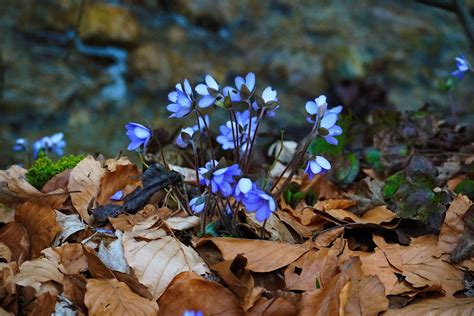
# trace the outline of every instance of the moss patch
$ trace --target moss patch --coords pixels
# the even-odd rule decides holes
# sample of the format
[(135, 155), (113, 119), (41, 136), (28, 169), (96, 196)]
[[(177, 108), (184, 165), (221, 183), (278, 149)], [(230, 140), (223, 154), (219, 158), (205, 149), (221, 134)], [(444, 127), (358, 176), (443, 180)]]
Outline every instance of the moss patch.
[(67, 169), (71, 169), (75, 167), (80, 161), (84, 159), (84, 156), (76, 156), (72, 155), (63, 157), (55, 162), (43, 153), (40, 153), (38, 159), (34, 162), (33, 166), (29, 169), (26, 175), (28, 182), (39, 190), (44, 186), (44, 184), (54, 176), (62, 172)]

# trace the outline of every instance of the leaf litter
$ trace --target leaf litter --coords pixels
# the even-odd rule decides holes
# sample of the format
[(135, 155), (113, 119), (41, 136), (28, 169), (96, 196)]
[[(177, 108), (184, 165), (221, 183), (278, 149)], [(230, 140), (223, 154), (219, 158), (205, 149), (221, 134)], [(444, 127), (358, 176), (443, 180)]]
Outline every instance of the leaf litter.
[[(445, 207), (441, 199), (434, 200), (435, 214), (425, 217), (419, 212), (414, 218), (406, 219), (406, 204), (390, 204), (382, 195), (383, 183), (373, 179), (362, 180), (359, 188), (342, 191), (319, 176), (312, 180), (295, 178), (296, 183), (306, 190), (317, 186), (317, 204), (308, 204), (304, 199), (292, 206), (281, 197), (278, 210), (264, 228), (248, 214), (242, 214), (246, 224), (240, 226), (241, 239), (234, 236), (202, 236), (199, 231), (200, 218), (187, 213), (182, 205), (168, 197), (169, 179), (162, 167), (156, 166), (143, 173), (126, 158), (97, 160), (89, 155), (73, 169), (47, 184), (44, 192), (38, 191), (24, 180), (25, 171), (18, 167), (0, 172), (1, 189), (0, 194), (0, 292), (2, 312), (17, 313), (22, 310), (35, 314), (76, 315), (181, 315), (186, 310), (202, 310), (205, 315), (417, 315), (431, 312), (453, 315), (469, 314), (474, 308), (474, 301), (466, 285), (474, 267), (471, 248), (472, 223), (471, 202), (467, 196), (456, 195)], [(435, 171), (423, 160), (419, 158), (405, 174), (410, 189), (417, 188), (424, 173), (430, 173), (429, 181), (434, 180)], [(424, 234), (413, 234), (410, 227), (417, 218), (428, 229)], [(122, 201), (114, 202), (109, 199), (118, 190), (124, 190), (125, 197)], [(400, 185), (394, 192), (400, 196), (406, 193)], [(267, 241), (257, 238), (263, 228)], [(181, 185), (177, 177), (173, 175), (172, 185)], [(63, 192), (49, 197), (45, 192)], [(427, 190), (423, 187), (422, 199)]]

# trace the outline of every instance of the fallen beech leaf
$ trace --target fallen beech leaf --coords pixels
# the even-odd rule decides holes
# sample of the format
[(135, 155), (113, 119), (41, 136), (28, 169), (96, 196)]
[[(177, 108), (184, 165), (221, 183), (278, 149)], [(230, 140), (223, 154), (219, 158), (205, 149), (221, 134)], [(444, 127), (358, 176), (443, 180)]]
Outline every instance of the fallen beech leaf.
[(401, 274), (405, 276), (405, 280), (417, 288), (428, 286), (434, 286), (441, 287), (445, 291), (447, 295), (452, 295), (459, 290), (464, 288), (463, 283), (464, 273), (448, 263), (434, 256), (437, 244), (437, 238), (432, 235), (428, 235), (417, 238), (414, 238), (409, 246), (403, 246), (396, 244), (387, 244), (382, 237), (374, 236), (374, 241), (379, 249), (380, 248), (390, 264), (399, 270)]
[(192, 228), (199, 226), (200, 221), (198, 217), (196, 216), (190, 216), (186, 217), (171, 217), (165, 220), (164, 221), (169, 228), (175, 230), (184, 230)]
[(122, 214), (114, 218), (109, 218), (109, 220), (112, 225), (116, 230), (120, 230), (124, 232), (132, 229), (136, 225), (148, 219), (152, 216), (158, 214), (158, 210), (154, 205), (148, 204), (141, 210), (135, 214)]
[(18, 270), (18, 265), (16, 262), (4, 263), (0, 262), (0, 300), (1, 298), (5, 304), (5, 297), (8, 295), (16, 295), (17, 291), (17, 287), (15, 283), (12, 282), (12, 276), (16, 274)]
[[(62, 172), (54, 176), (41, 188), (41, 192), (46, 193), (53, 192), (59, 189), (63, 189), (63, 191), (67, 191), (67, 186), (69, 181), (71, 170), (72, 169), (67, 169)], [(67, 194), (66, 197), (67, 199)]]
[(10, 207), (1, 203), (0, 204), (0, 223), (8, 223), (14, 221), (15, 211), (16, 210), (12, 207)]
[(91, 220), (88, 210), (88, 208), (92, 200), (96, 198), (100, 189), (100, 180), (105, 171), (101, 166), (100, 162), (96, 160), (91, 156), (88, 156), (81, 161), (72, 169), (68, 186), (68, 191), (81, 191), (77, 193), (71, 193), (71, 198), (72, 204), (84, 221), (90, 224)]
[(351, 212), (341, 209), (336, 209), (326, 210), (325, 212), (337, 219), (347, 222), (359, 223), (364, 224), (374, 224), (379, 225), (383, 223), (387, 223), (397, 217), (395, 213), (391, 212), (386, 206), (379, 206), (374, 208), (367, 211), (360, 217)]
[(264, 289), (262, 288), (255, 288), (254, 278), (248, 269), (246, 269), (247, 259), (241, 255), (237, 255), (233, 260), (229, 260), (217, 263), (211, 267), (223, 279), (225, 283), (239, 299), (241, 305), (245, 311), (248, 311), (261, 296)]
[(247, 258), (248, 262), (247, 268), (254, 272), (269, 272), (286, 266), (300, 257), (310, 249), (303, 245), (289, 244), (263, 240), (255, 240), (235, 238), (222, 238), (206, 238), (199, 240), (196, 246), (197, 250), (206, 246), (207, 243), (213, 243), (218, 247), (222, 255), (225, 260), (231, 260), (240, 253)]
[(57, 236), (54, 245), (58, 246), (64, 243), (68, 237), (79, 231), (83, 230), (87, 227), (82, 221), (77, 214), (66, 215), (58, 211), (54, 211), (56, 212), (56, 221), (60, 227), (61, 230)]
[(47, 316), (52, 315), (55, 310), (55, 306), (57, 301), (57, 298), (49, 293), (44, 293), (37, 297), (36, 301), (35, 299), (34, 307), (31, 313), (33, 315)]
[(316, 223), (316, 224), (303, 225), (298, 217), (294, 216), (289, 210), (277, 210), (276, 214), (282, 222), (286, 223), (286, 224), (294, 229), (301, 237), (306, 238), (312, 238), (313, 233), (323, 229), (324, 224), (325, 222)]
[(184, 181), (186, 182), (195, 183), (196, 181), (196, 173), (195, 169), (188, 168), (174, 165), (169, 165), (171, 170), (175, 171), (184, 176)]
[(53, 258), (59, 262), (60, 262), (60, 271), (66, 274), (77, 274), (84, 271), (88, 269), (87, 259), (83, 252), (82, 245), (78, 243), (72, 244), (65, 244), (60, 247), (53, 248), (49, 248), (42, 251), (48, 258)]
[(318, 200), (324, 199), (339, 198), (340, 194), (337, 188), (333, 183), (326, 179), (325, 175), (317, 174), (311, 181), (305, 176), (301, 184), (301, 192), (305, 192), (311, 190), (316, 193)]
[(25, 175), (27, 170), (19, 166), (15, 165), (6, 170), (0, 170), (0, 202), (9, 205), (14, 205), (22, 203), (29, 199), (34, 198), (41, 197), (45, 195), (45, 194), (37, 190), (37, 189), (27, 182)]
[(200, 310), (205, 315), (243, 316), (244, 312), (240, 306), (238, 300), (230, 290), (215, 282), (204, 280), (192, 272), (183, 272), (175, 277), (164, 293), (158, 301), (160, 307), (160, 311), (159, 315), (183, 315), (185, 310)]
[(93, 278), (102, 278), (106, 279), (115, 277), (114, 276), (114, 275), (104, 264), (95, 254), (95, 251), (86, 247), (83, 244), (83, 252), (87, 259), (88, 267), (88, 269), (91, 274)]
[(458, 195), (451, 203), (448, 209), (443, 223), (441, 227), (437, 245), (437, 248), (440, 254), (451, 254), (458, 244), (464, 232), (465, 227), (463, 217), (467, 210), (471, 207), (472, 203), (466, 196)]
[(30, 252), (33, 259), (38, 257), (42, 250), (50, 246), (56, 235), (61, 229), (56, 220), (56, 213), (51, 207), (30, 202), (26, 202), (17, 207), (15, 216), (16, 220), (24, 226), (28, 234), (31, 244), (31, 248)]
[(84, 295), (85, 297), (87, 279), (83, 275), (79, 274), (72, 275), (65, 275), (63, 281), (63, 287), (64, 295), (73, 302), (82, 308), (86, 309), (84, 302)]
[(362, 271), (367, 275), (373, 275), (377, 276), (384, 286), (386, 295), (396, 295), (414, 291), (414, 289), (405, 281), (401, 280), (397, 277), (396, 273), (402, 273), (398, 270), (393, 266), (392, 266), (385, 256), (383, 252), (378, 248), (376, 248), (374, 253), (368, 256), (361, 257), (362, 266), (361, 267)]
[(344, 227), (335, 227), (331, 229), (330, 229), (318, 234), (315, 239), (314, 243), (318, 248), (325, 247), (329, 247), (335, 240), (341, 236), (344, 231)]
[(7, 224), (0, 229), (0, 240), (8, 247), (11, 252), (11, 256), (10, 260), (15, 261), (20, 265), (26, 260), (29, 259), (30, 243), (28, 235), (23, 225), (15, 221)]
[(12, 252), (8, 246), (5, 243), (1, 242), (0, 243), (0, 259), (2, 259), (6, 261), (6, 262), (10, 262), (12, 257)]
[(113, 158), (107, 159), (104, 163), (104, 168), (105, 168), (110, 172), (115, 172), (119, 166), (125, 166), (130, 165), (133, 163), (126, 157), (121, 157), (118, 159)]
[(99, 259), (103, 262), (105, 266), (111, 270), (120, 272), (125, 273), (129, 273), (129, 267), (126, 260), (124, 256), (124, 251), (122, 245), (122, 234), (120, 231), (116, 231), (117, 239), (114, 240), (106, 245), (103, 239), (100, 242), (99, 249), (97, 255)]
[(113, 279), (104, 279), (100, 280), (92, 279), (88, 279), (86, 287), (86, 291), (84, 299), (85, 304), (87, 307), (90, 315), (143, 315), (157, 315), (158, 311), (158, 306), (156, 302), (144, 298), (132, 292), (126, 284)]
[(129, 265), (134, 271), (141, 283), (146, 286), (156, 300), (161, 296), (175, 276), (184, 271), (193, 271), (202, 274), (210, 271), (206, 264), (193, 249), (183, 244), (174, 238), (169, 236), (147, 242), (142, 240), (136, 240), (131, 236), (131, 232), (125, 232), (122, 241), (125, 257)]
[[(296, 243), (296, 241), (288, 229), (276, 215), (272, 213), (266, 222), (265, 229), (265, 236), (267, 236), (269, 240), (274, 241), (284, 242), (292, 244)], [(247, 222), (255, 229), (257, 234), (260, 234), (262, 225), (262, 223), (256, 219), (256, 213), (252, 213), (244, 212), (247, 218)]]
[(357, 201), (352, 200), (348, 199), (330, 199), (328, 200), (322, 201), (322, 208), (323, 210), (340, 209), (347, 209), (355, 205), (357, 205)]
[(246, 313), (246, 316), (297, 316), (297, 310), (296, 306), (287, 300), (281, 297), (273, 298), (274, 299), (269, 299), (262, 297), (255, 305), (251, 310)]
[(300, 305), (300, 316), (311, 315), (377, 315), (388, 308), (388, 300), (385, 295), (383, 286), (377, 278), (372, 276), (365, 276), (360, 269), (360, 259), (356, 257), (344, 262), (340, 268), (342, 272), (334, 276), (327, 286), (321, 290), (317, 290), (304, 293)]
[[(54, 314), (51, 315), (58, 316), (67, 316), (72, 313), (70, 311), (74, 311), (76, 315), (85, 315), (84, 311), (78, 308), (76, 304), (70, 300), (63, 294), (62, 294), (57, 297), (57, 302), (55, 306)], [(83, 309), (86, 310), (86, 308)]]
[(395, 316), (399, 315), (408, 316), (433, 315), (441, 316), (462, 315), (472, 315), (474, 308), (474, 298), (464, 298), (444, 297), (438, 298), (426, 299), (415, 302), (401, 309), (389, 309), (383, 316)]
[(311, 291), (317, 289), (317, 283), (323, 289), (331, 279), (337, 273), (337, 258), (334, 253), (329, 253), (329, 248), (322, 248), (319, 250), (311, 250), (306, 253), (297, 260), (289, 265), (285, 270), (285, 277), (286, 289), (291, 290)]
[(140, 186), (141, 182), (140, 173), (138, 170), (136, 165), (131, 163), (123, 165), (117, 165), (114, 171), (110, 172), (105, 172), (100, 181), (100, 192), (97, 198), (98, 205), (102, 205), (107, 204), (111, 202), (110, 197), (118, 191), (123, 190), (128, 186), (127, 190), (125, 190), (129, 192), (124, 192), (125, 195), (133, 191), (136, 187)]
[(16, 284), (23, 286), (30, 286), (34, 288), (37, 293), (41, 292), (41, 287), (43, 283), (50, 281), (54, 281), (62, 284), (63, 280), (63, 275), (59, 269), (59, 263), (51, 260), (47, 258), (40, 258), (33, 260), (24, 262), (20, 267), (20, 272), (13, 276), (11, 281)]

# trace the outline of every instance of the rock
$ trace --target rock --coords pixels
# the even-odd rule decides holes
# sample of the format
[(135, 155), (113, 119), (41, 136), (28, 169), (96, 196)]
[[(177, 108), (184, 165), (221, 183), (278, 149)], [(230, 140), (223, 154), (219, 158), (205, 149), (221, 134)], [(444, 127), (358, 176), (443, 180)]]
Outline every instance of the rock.
[[(126, 8), (118, 6), (106, 4), (86, 2), (79, 31), (81, 39), (101, 43), (130, 43), (136, 41), (139, 35), (139, 25), (136, 19)], [(19, 19), (17, 24), (20, 29), (24, 31), (31, 31), (35, 32), (43, 30), (51, 30), (61, 32), (66, 32), (75, 28), (79, 14), (81, 0), (46, 0), (42, 1), (34, 1), (25, 7)]]
[(325, 73), (330, 80), (335, 83), (345, 80), (354, 80), (364, 78), (365, 72), (361, 56), (356, 49), (350, 46), (337, 46), (330, 51), (325, 57), (324, 62), (324, 69)]
[(80, 36), (83, 40), (93, 40), (101, 43), (110, 42), (131, 43), (137, 40), (139, 33), (139, 25), (135, 17), (125, 8), (117, 6), (105, 4), (96, 4), (86, 6), (80, 28), (79, 32)]
[(147, 84), (152, 88), (166, 88), (171, 86), (172, 72), (172, 67), (170, 63), (170, 59), (169, 54), (160, 47), (160, 45), (151, 43), (147, 43), (135, 49), (130, 55), (129, 62), (130, 71), (135, 75), (146, 80)]
[(192, 1), (184, 0), (173, 1), (172, 8), (183, 15), (196, 24), (216, 30), (222, 26), (231, 23), (239, 17), (244, 16), (249, 4), (249, 1), (219, 0), (221, 1), (205, 0), (196, 0)]

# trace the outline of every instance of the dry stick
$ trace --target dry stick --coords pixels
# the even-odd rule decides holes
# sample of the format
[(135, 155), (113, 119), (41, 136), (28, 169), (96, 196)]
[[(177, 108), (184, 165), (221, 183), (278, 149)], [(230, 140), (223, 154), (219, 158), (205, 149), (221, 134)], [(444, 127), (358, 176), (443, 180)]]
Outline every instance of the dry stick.
[[(236, 152), (237, 156), (235, 158), (237, 163), (238, 162), (240, 161), (240, 147), (241, 145), (239, 141), (240, 137), (239, 136), (239, 132), (240, 131), (236, 130), (235, 141), (236, 142), (235, 149), (236, 150), (234, 154), (234, 156)], [(230, 111), (231, 117), (233, 116), (233, 120), (235, 123), (235, 128), (238, 128), (239, 125), (237, 119), (236, 115), (233, 109), (231, 107)], [(234, 125), (231, 126), (234, 128)], [(231, 118), (231, 121), (232, 123), (232, 119)]]

